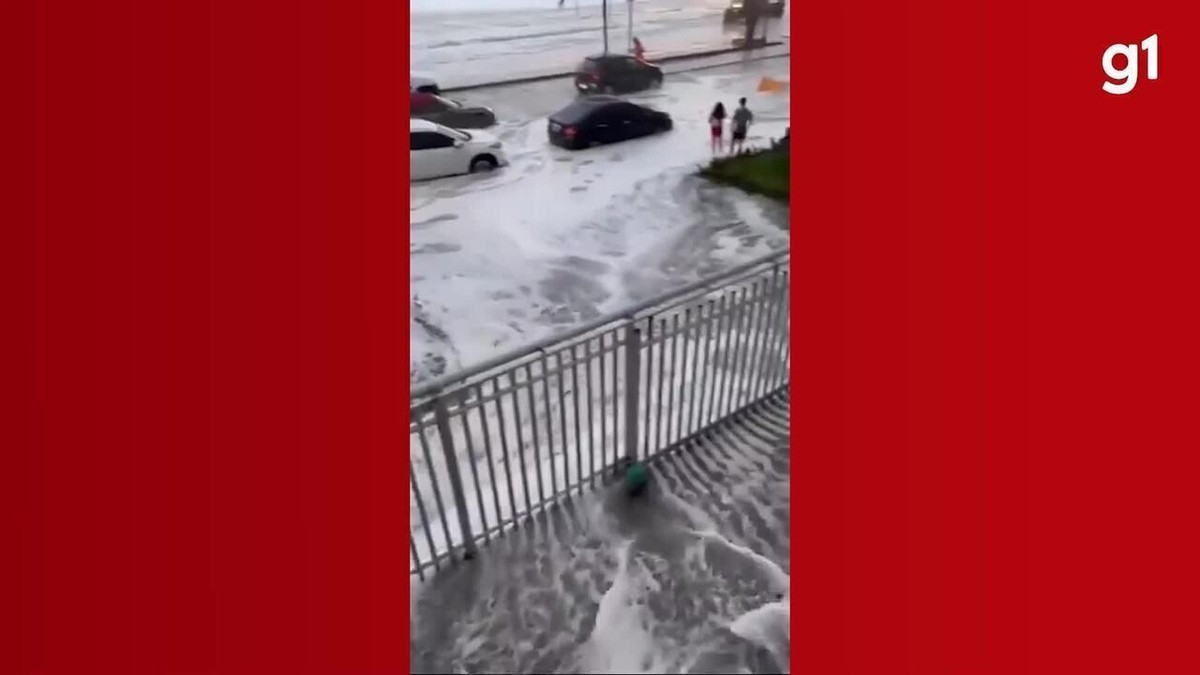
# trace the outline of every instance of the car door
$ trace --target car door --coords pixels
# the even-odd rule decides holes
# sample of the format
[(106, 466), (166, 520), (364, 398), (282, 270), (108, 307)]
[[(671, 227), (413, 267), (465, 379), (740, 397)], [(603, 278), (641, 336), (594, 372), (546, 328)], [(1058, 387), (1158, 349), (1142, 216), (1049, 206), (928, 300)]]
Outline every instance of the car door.
[(606, 144), (614, 142), (619, 139), (617, 135), (619, 122), (615, 118), (612, 105), (606, 105), (595, 110), (588, 116), (586, 124), (587, 133), (584, 139), (590, 143), (599, 144)]
[(463, 160), (460, 148), (455, 139), (440, 132), (431, 132), (428, 142), (430, 147), (426, 152), (430, 153), (431, 161), (436, 172), (435, 177), (456, 175), (465, 173), (468, 168)]
[(611, 88), (613, 92), (620, 93), (631, 91), (631, 84), (630, 79), (633, 74), (626, 59), (619, 57), (615, 57), (608, 59), (605, 63), (606, 82)]
[(429, 132), (415, 132), (410, 135), (410, 174), (412, 180), (422, 180), (432, 178), (436, 172), (433, 162), (433, 157), (430, 153), (431, 147), (430, 136), (434, 135)]
[(627, 140), (647, 135), (645, 116), (640, 108), (632, 104), (624, 103), (614, 106), (613, 114), (615, 133), (617, 140)]
[(457, 161), (459, 154), (453, 139), (438, 132), (418, 132), (411, 135), (410, 170), (413, 179), (422, 180), (463, 173), (463, 167), (457, 165), (462, 163)]

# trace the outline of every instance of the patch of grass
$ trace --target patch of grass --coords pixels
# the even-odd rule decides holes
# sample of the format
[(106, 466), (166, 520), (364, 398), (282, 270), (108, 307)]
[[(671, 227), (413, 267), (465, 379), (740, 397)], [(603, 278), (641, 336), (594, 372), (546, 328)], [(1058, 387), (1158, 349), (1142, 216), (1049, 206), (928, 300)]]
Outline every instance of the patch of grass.
[(790, 161), (788, 152), (772, 150), (758, 150), (735, 156), (714, 159), (709, 166), (701, 169), (700, 175), (716, 182), (738, 187), (748, 192), (762, 195), (785, 202), (789, 200)]

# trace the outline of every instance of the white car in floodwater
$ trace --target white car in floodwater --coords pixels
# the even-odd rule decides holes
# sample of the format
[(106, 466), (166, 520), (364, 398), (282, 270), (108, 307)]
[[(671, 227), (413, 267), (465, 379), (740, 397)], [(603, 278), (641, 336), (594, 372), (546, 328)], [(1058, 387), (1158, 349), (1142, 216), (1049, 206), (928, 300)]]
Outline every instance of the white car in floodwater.
[(473, 130), (469, 131), (454, 129), (424, 120), (410, 119), (410, 179), (414, 181), (492, 170), (508, 164), (501, 142), (493, 135), (483, 131)]

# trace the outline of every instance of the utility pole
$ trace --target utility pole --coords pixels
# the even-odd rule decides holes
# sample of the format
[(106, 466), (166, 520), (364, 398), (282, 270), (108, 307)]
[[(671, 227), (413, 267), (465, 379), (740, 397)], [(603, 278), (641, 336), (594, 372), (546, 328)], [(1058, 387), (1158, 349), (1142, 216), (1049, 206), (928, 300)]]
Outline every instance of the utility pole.
[(628, 49), (631, 53), (633, 49), (633, 34), (632, 30), (633, 20), (633, 0), (627, 0), (628, 8)]
[(608, 21), (607, 0), (603, 0), (602, 4), (603, 26), (603, 37), (604, 47), (603, 51), (604, 55), (607, 55), (609, 51), (608, 44)]

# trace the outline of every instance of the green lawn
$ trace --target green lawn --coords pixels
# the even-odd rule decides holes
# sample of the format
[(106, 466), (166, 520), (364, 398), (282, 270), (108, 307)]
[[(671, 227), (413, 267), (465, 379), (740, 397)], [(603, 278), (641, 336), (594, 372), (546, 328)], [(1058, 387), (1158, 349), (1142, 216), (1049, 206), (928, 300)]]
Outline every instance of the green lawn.
[(785, 152), (761, 151), (737, 156), (714, 159), (709, 166), (701, 170), (701, 175), (718, 182), (738, 187), (748, 192), (755, 193), (783, 201), (789, 201), (789, 154)]

